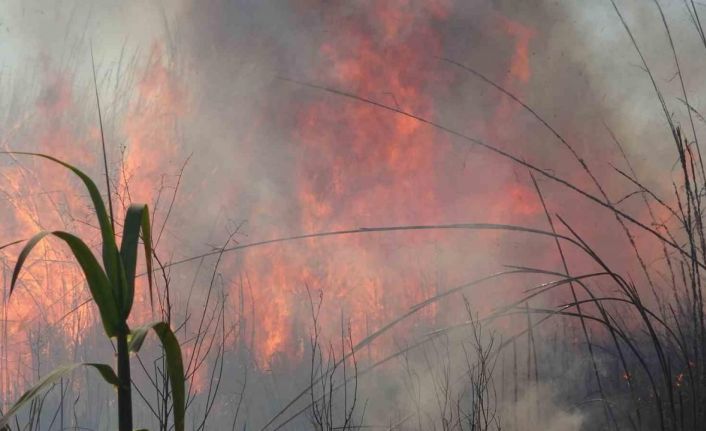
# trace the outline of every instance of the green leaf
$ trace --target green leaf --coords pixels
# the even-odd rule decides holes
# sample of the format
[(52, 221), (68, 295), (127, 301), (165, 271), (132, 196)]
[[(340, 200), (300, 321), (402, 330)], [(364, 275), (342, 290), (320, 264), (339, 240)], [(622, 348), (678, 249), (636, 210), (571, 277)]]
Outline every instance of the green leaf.
[(64, 241), (71, 249), (74, 256), (83, 270), (93, 299), (99, 310), (104, 328), (109, 337), (115, 336), (120, 330), (124, 330), (125, 326), (124, 320), (120, 318), (116, 301), (109, 281), (105, 273), (89, 248), (81, 239), (69, 233), (61, 231), (49, 232), (45, 231), (37, 234), (26, 243), (19, 256), (13, 272), (10, 288), (10, 296), (14, 290), (21, 270), (32, 249), (44, 238), (48, 235), (53, 235)]
[(9, 294), (10, 296), (13, 293), (20, 271), (31, 251), (45, 236), (50, 235), (50, 232), (46, 231), (42, 231), (31, 238), (27, 242), (23, 248), (18, 256), (18, 259), (14, 268), (12, 276)]
[(70, 170), (79, 177), (84, 184), (88, 191), (94, 206), (98, 220), (101, 232), (103, 244), (103, 263), (108, 279), (112, 281), (113, 287), (116, 291), (116, 299), (121, 300), (117, 294), (120, 289), (120, 284), (125, 281), (122, 277), (118, 252), (113, 229), (102, 197), (99, 190), (90, 177), (77, 168), (56, 158), (41, 153), (21, 152), (1, 152), (6, 154), (23, 155), (27, 155), (39, 157), (52, 161), (61, 165)]
[(14, 415), (23, 407), (33, 399), (60, 379), (77, 368), (83, 366), (91, 367), (97, 370), (101, 375), (105, 381), (114, 386), (118, 385), (118, 379), (113, 369), (109, 365), (97, 363), (77, 363), (58, 367), (44, 377), (31, 388), (23, 394), (13, 406), (7, 411), (5, 415), (0, 418), (0, 429), (6, 427)]
[(165, 352), (167, 371), (172, 391), (174, 421), (175, 431), (184, 431), (185, 419), (185, 392), (184, 371), (181, 351), (179, 343), (169, 326), (166, 322), (156, 322), (142, 326), (133, 330), (128, 339), (128, 346), (130, 351), (135, 352), (139, 351), (149, 330), (152, 328), (160, 339)]
[(123, 236), (120, 251), (126, 277), (125, 290), (123, 294), (123, 303), (122, 314), (123, 318), (127, 318), (133, 305), (138, 243), (141, 231), (142, 233), (150, 294), (151, 305), (153, 296), (152, 291), (153, 282), (152, 277), (152, 257), (151, 234), (150, 220), (148, 206), (141, 204), (133, 204), (128, 208), (125, 219), (123, 232)]

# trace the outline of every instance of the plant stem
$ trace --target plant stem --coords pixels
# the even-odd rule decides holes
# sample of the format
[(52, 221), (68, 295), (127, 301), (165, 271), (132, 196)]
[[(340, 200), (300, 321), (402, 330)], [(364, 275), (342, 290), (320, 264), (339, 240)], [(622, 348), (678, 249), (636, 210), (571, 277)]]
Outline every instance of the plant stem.
[(129, 355), (127, 339), (127, 334), (121, 334), (117, 336), (117, 361), (119, 386), (118, 387), (118, 409), (119, 431), (132, 431), (133, 427), (131, 389), (131, 381)]

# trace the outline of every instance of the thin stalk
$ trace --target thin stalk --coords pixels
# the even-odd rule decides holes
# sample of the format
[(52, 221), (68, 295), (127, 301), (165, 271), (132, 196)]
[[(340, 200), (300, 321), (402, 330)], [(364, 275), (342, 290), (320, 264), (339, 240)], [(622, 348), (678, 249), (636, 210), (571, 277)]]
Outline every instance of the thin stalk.
[(131, 385), (130, 364), (127, 337), (127, 333), (122, 333), (116, 337), (117, 339), (117, 353), (118, 377), (119, 383), (117, 391), (118, 393), (118, 411), (119, 431), (133, 431), (133, 425), (131, 391)]

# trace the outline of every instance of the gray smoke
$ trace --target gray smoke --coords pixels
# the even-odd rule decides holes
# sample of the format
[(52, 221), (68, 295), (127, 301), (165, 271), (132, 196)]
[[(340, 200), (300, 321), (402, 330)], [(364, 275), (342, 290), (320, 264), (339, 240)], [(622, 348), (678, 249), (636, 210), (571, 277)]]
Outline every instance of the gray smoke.
[[(236, 228), (233, 245), (312, 231), (380, 225), (468, 222), (510, 223), (547, 228), (526, 168), (426, 125), (400, 143), (400, 159), (418, 163), (400, 174), (366, 162), (387, 156), (399, 116), (294, 81), (335, 88), (435, 121), (461, 133), (495, 145), (598, 194), (596, 188), (567, 149), (531, 115), (488, 84), (444, 59), (449, 59), (476, 70), (516, 95), (566, 138), (599, 179), (614, 202), (633, 190), (610, 166), (626, 167), (611, 132), (621, 143), (641, 181), (667, 196), (675, 158), (666, 122), (648, 76), (609, 1), (401, 1), (378, 11), (377, 1), (254, 1), (96, 2), (0, 1), (0, 139), (4, 148), (48, 151), (59, 157), (85, 156), (89, 173), (101, 174), (90, 56), (91, 45), (96, 60), (114, 186), (122, 183), (120, 159), (140, 144), (149, 149), (144, 177), (137, 173), (134, 181), (153, 185), (152, 204), (157, 204), (156, 226), (170, 218), (164, 230), (164, 260), (177, 261), (218, 249)], [(215, 284), (227, 308), (225, 321), (231, 330), (221, 392), (208, 426), (218, 430), (230, 422), (241, 389), (245, 399), (237, 425), (261, 426), (309, 382), (308, 346), (311, 323), (306, 287), (324, 290), (324, 313), (329, 324), (350, 320), (363, 329), (369, 304), (381, 304), (387, 322), (428, 297), (513, 264), (560, 269), (553, 245), (521, 234), (465, 234), (407, 238), (397, 235), (314, 246), (309, 255), (296, 246), (224, 257)], [(405, 418), (409, 411), (425, 411), (424, 421), (435, 422), (440, 381), (424, 350), (360, 381), (360, 396), (373, 404), (364, 422), (376, 425)], [(651, 2), (618, 2), (674, 117), (688, 118), (668, 41), (658, 10)], [(511, 398), (509, 378), (502, 381), (496, 409), (507, 417), (542, 398), (547, 414), (535, 429), (576, 429), (595, 411), (574, 409), (578, 402), (552, 369), (561, 362), (541, 344), (541, 361), (550, 377), (546, 383), (528, 380), (518, 399)], [(538, 178), (551, 212), (558, 212), (622, 269), (633, 270), (637, 264), (612, 216), (544, 178)], [(704, 61), (687, 9), (677, 0), (662, 3), (678, 52), (691, 103), (700, 113)], [(385, 355), (414, 342), (430, 331), (468, 319), (456, 296), (439, 302), (435, 310), (381, 340)], [(181, 318), (187, 319), (186, 302), (197, 309), (214, 306), (206, 303), (214, 258), (173, 267), (170, 275)], [(290, 336), (265, 360), (250, 348), (268, 334), (260, 325), (266, 317), (253, 310), (286, 288), (284, 330)], [(477, 312), (486, 315), (537, 282), (538, 278), (507, 281), (465, 293)], [(164, 109), (150, 110), (155, 103), (142, 89), (154, 64), (161, 65), (178, 96)], [(457, 343), (444, 368), (456, 379), (467, 371)], [(363, 281), (381, 281), (376, 298), (361, 300)], [(51, 138), (59, 126), (80, 142), (73, 147)], [(643, 221), (648, 216), (635, 198), (621, 204)], [(325, 209), (317, 213), (306, 207), (302, 184)], [(357, 66), (345, 80), (336, 59), (357, 60)], [(268, 278), (282, 267), (304, 269), (286, 279)], [(130, 138), (128, 119), (148, 130), (141, 139)], [(69, 94), (70, 107), (43, 117), (43, 107), (60, 108), (63, 94)], [(192, 411), (195, 418), (206, 409), (202, 391)], [(172, 212), (167, 212), (169, 196), (178, 183), (179, 189)], [(504, 336), (515, 332), (517, 321), (496, 329)], [(560, 299), (537, 298), (534, 307), (561, 303)], [(510, 361), (497, 365), (496, 373), (511, 373)], [(139, 123), (143, 113), (153, 113), (156, 123)], [(419, 147), (426, 151), (427, 164), (414, 158)], [(81, 419), (106, 427), (96, 414)], [(3, 228), (3, 242), (15, 239), (12, 230)], [(587, 266), (570, 252), (577, 271)], [(98, 346), (99, 355), (110, 357), (106, 346)], [(419, 95), (399, 90), (418, 86)], [(699, 131), (705, 120), (693, 113)], [(209, 355), (206, 376), (215, 369)], [(398, 195), (393, 182), (406, 185)], [(357, 56), (368, 48), (375, 56)], [(523, 344), (520, 358), (530, 355)], [(399, 25), (392, 32), (383, 23)], [(282, 308), (264, 308), (283, 315)], [(148, 411), (141, 419), (152, 424)], [(356, 342), (367, 333), (353, 334)]]

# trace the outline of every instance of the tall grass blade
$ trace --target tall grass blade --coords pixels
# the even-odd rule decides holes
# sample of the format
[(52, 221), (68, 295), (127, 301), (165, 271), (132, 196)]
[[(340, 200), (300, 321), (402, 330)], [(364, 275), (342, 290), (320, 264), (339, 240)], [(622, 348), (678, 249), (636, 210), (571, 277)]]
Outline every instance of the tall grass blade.
[(149, 330), (152, 329), (160, 339), (165, 352), (167, 371), (172, 391), (174, 423), (175, 431), (184, 431), (185, 421), (185, 392), (183, 360), (179, 343), (169, 325), (165, 322), (155, 322), (135, 329), (131, 332), (129, 339), (129, 350), (133, 352), (139, 351)]
[(63, 377), (70, 373), (77, 368), (83, 366), (91, 367), (98, 371), (105, 381), (114, 386), (118, 385), (118, 379), (113, 369), (108, 364), (94, 363), (77, 363), (58, 367), (44, 377), (31, 388), (25, 392), (11, 408), (0, 419), (0, 429), (7, 429), (9, 422), (14, 416), (22, 408), (45, 390), (49, 388)]
[(53, 235), (64, 241), (68, 245), (82, 269), (87, 280), (92, 297), (99, 310), (104, 328), (109, 337), (115, 336), (124, 326), (118, 312), (118, 306), (109, 281), (105, 273), (89, 248), (81, 239), (69, 233), (61, 231), (49, 232), (45, 231), (37, 234), (26, 243), (19, 256), (12, 275), (10, 290), (11, 295), (14, 290), (21, 270), (32, 249), (44, 238), (49, 235)]
[(148, 206), (141, 204), (133, 204), (128, 208), (124, 223), (122, 243), (121, 244), (120, 253), (124, 267), (126, 278), (124, 285), (123, 302), (121, 311), (124, 318), (128, 316), (133, 305), (138, 245), (140, 233), (142, 233), (149, 286), (150, 300), (151, 306), (153, 301), (152, 256), (152, 247), (150, 221)]
[(113, 287), (116, 291), (116, 299), (121, 302), (120, 294), (123, 289), (119, 287), (121, 283), (125, 283), (125, 277), (120, 273), (123, 271), (118, 257), (117, 247), (113, 230), (110, 219), (100, 192), (95, 183), (83, 172), (77, 168), (54, 157), (39, 153), (25, 152), (4, 152), (5, 154), (26, 155), (43, 158), (54, 162), (68, 169), (80, 178), (88, 191), (93, 204), (100, 227), (103, 245), (103, 262), (106, 274), (113, 283)]

